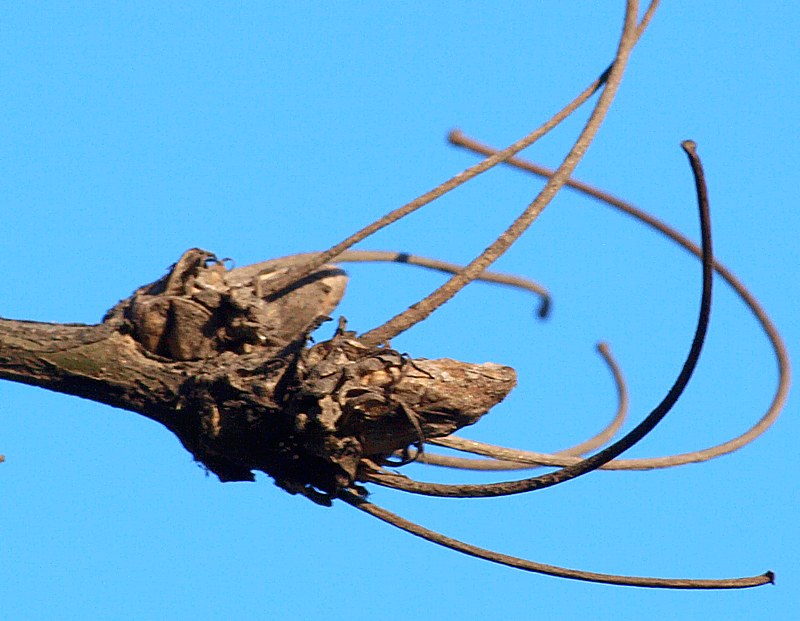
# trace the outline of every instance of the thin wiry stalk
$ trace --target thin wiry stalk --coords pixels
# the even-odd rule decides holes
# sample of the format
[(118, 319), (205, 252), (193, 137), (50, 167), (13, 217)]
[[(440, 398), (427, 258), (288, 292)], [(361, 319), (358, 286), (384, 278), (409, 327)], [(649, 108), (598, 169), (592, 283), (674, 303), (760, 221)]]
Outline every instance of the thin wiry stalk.
[(637, 40), (637, 28), (638, 0), (629, 0), (622, 34), (615, 59), (603, 90), (582, 132), (562, 163), (535, 199), (507, 229), (462, 271), (452, 277), (449, 281), (421, 300), (383, 324), (359, 336), (359, 340), (368, 347), (374, 347), (386, 342), (424, 319), (449, 300), (504, 253), (530, 226), (554, 197), (572, 173), (593, 140), (616, 94), (631, 52)]
[(522, 570), (564, 578), (589, 582), (638, 587), (681, 589), (739, 589), (774, 583), (774, 574), (770, 572), (755, 576), (730, 579), (678, 579), (626, 576), (575, 570), (536, 562), (484, 549), (452, 538), (409, 521), (348, 491), (342, 491), (339, 497), (346, 502), (364, 512), (413, 535), (442, 546), (465, 554)]
[[(556, 452), (555, 455), (568, 456), (578, 456), (596, 449), (611, 440), (623, 424), (627, 414), (629, 402), (627, 389), (623, 375), (607, 344), (602, 342), (596, 347), (612, 374), (618, 398), (618, 404), (616, 413), (608, 425), (596, 435), (572, 447)], [(439, 466), (472, 470), (485, 470), (489, 471), (529, 469), (538, 466), (516, 461), (489, 459), (473, 459), (426, 452), (419, 457), (419, 462)], [(430, 439), (429, 443), (446, 445), (435, 439)], [(444, 438), (445, 442), (450, 438)]]
[[(326, 263), (333, 262), (341, 253), (383, 228), (410, 214), (530, 146), (566, 119), (606, 83), (614, 64), (613, 62), (604, 72), (571, 102), (540, 127), (515, 143), (460, 173), (433, 189), (410, 202), (394, 210), (325, 251), (312, 258), (304, 265), (289, 271), (282, 277), (270, 282), (264, 291), (264, 295), (277, 295), (298, 280), (304, 278)], [(636, 30), (634, 44), (641, 36), (649, 24), (660, 0), (652, 0)]]
[[(613, 460), (601, 468), (612, 470), (642, 470), (664, 468), (706, 461), (735, 451), (753, 441), (762, 434), (776, 421), (786, 402), (791, 382), (791, 371), (787, 348), (777, 329), (759, 302), (730, 269), (715, 259), (714, 270), (732, 288), (747, 306), (766, 335), (774, 352), (778, 374), (777, 386), (770, 404), (761, 418), (750, 428), (739, 436), (722, 443), (700, 450), (661, 457)], [(566, 185), (629, 215), (660, 233), (697, 257), (702, 257), (701, 248), (675, 229), (633, 205), (609, 193), (581, 181), (570, 179)], [(578, 463), (577, 459), (556, 455), (511, 449), (450, 436), (446, 438), (438, 439), (436, 443), (446, 447), (483, 455), (505, 461), (516, 461), (533, 465), (566, 466)], [(484, 155), (494, 153), (494, 149), (471, 138), (456, 130), (450, 133), (450, 141), (454, 144)], [(511, 158), (507, 164), (543, 177), (550, 177), (554, 171), (523, 159)]]
[(688, 355), (676, 380), (664, 398), (645, 419), (618, 441), (589, 458), (554, 472), (522, 480), (478, 485), (450, 485), (419, 482), (397, 475), (372, 472), (364, 474), (367, 480), (393, 488), (419, 494), (452, 497), (490, 497), (528, 492), (553, 486), (588, 473), (607, 463), (640, 441), (666, 416), (685, 388), (696, 366), (707, 330), (710, 315), (713, 274), (713, 258), (711, 234), (710, 212), (703, 170), (693, 142), (685, 140), (681, 145), (689, 158), (695, 180), (700, 217), (702, 245), (702, 267), (703, 277), (702, 294), (696, 330)]
[[(455, 274), (462, 270), (464, 266), (435, 259), (401, 252), (387, 251), (349, 250), (336, 257), (336, 263), (349, 262), (388, 262), (412, 265), (446, 273)], [(541, 318), (548, 318), (551, 306), (551, 295), (543, 286), (529, 279), (515, 275), (489, 271), (485, 271), (475, 280), (495, 284), (499, 284), (529, 291), (537, 295), (542, 299), (536, 314)]]

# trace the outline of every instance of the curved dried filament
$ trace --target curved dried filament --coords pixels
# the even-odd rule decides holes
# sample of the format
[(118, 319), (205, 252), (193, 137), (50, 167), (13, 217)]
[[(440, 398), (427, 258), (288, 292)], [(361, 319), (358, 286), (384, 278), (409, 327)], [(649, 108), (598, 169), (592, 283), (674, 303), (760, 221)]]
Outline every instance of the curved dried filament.
[[(305, 265), (290, 270), (286, 275), (271, 282), (264, 291), (264, 295), (275, 295), (295, 282), (307, 276), (326, 263), (334, 262), (341, 253), (383, 228), (410, 214), (530, 146), (566, 119), (606, 83), (616, 59), (604, 72), (572, 101), (544, 124), (520, 140), (464, 171), (410, 202), (394, 210), (325, 251), (311, 258)], [(650, 21), (659, 3), (659, 0), (653, 0), (635, 31), (635, 42), (640, 38)]]
[[(349, 262), (388, 262), (412, 265), (447, 273), (454, 274), (459, 272), (464, 266), (427, 257), (400, 252), (388, 251), (350, 250), (344, 252), (336, 257), (336, 263)], [(536, 314), (541, 318), (548, 318), (551, 306), (551, 296), (548, 290), (541, 285), (529, 279), (515, 275), (489, 271), (485, 271), (475, 280), (491, 283), (504, 285), (529, 291), (541, 297), (541, 302)]]
[(774, 583), (774, 574), (770, 572), (755, 576), (729, 579), (674, 579), (626, 576), (575, 570), (536, 562), (492, 551), (462, 542), (409, 521), (349, 491), (342, 491), (339, 497), (349, 504), (364, 512), (411, 534), (442, 546), (465, 554), (522, 570), (558, 577), (589, 582), (638, 587), (684, 589), (735, 589), (759, 586)]
[(575, 143), (555, 173), (547, 182), (536, 198), (508, 228), (464, 269), (435, 291), (383, 324), (359, 336), (359, 340), (366, 346), (373, 347), (385, 343), (427, 317), (450, 299), (498, 258), (504, 254), (535, 220), (554, 197), (572, 173), (593, 140), (616, 94), (631, 52), (637, 40), (637, 26), (638, 0), (628, 0), (623, 30), (615, 59), (602, 92), (588, 120)]
[[(628, 409), (629, 402), (627, 388), (622, 373), (607, 344), (602, 342), (596, 347), (607, 365), (613, 377), (618, 397), (618, 404), (616, 413), (608, 425), (595, 436), (572, 447), (553, 453), (559, 456), (578, 456), (596, 449), (611, 440), (624, 422)], [(518, 460), (484, 459), (473, 459), (426, 452), (417, 459), (421, 463), (454, 468), (489, 471), (531, 469), (541, 465), (537, 463), (523, 462)], [(455, 437), (451, 436), (445, 438), (428, 440), (429, 443), (455, 448), (448, 442)], [(541, 454), (548, 458), (549, 454)]]
[[(786, 347), (777, 329), (763, 308), (755, 297), (730, 269), (715, 259), (714, 269), (742, 300), (754, 316), (766, 335), (774, 352), (778, 373), (777, 386), (771, 402), (764, 414), (753, 426), (739, 436), (722, 443), (696, 451), (660, 457), (615, 460), (603, 466), (604, 469), (625, 470), (641, 470), (671, 467), (705, 461), (733, 452), (753, 441), (762, 434), (776, 421), (786, 402), (791, 382), (791, 368)], [(609, 193), (581, 181), (570, 179), (566, 185), (615, 208), (627, 214), (665, 236), (698, 258), (702, 256), (700, 247), (676, 230), (653, 216)], [(439, 440), (442, 445), (503, 460), (516, 459), (534, 464), (561, 466), (572, 465), (577, 460), (539, 453), (530, 453), (452, 437)], [(495, 153), (494, 149), (465, 136), (461, 131), (452, 131), (449, 136), (451, 143), (482, 154)], [(552, 170), (523, 159), (511, 158), (507, 164), (543, 177), (552, 176)]]
[(452, 497), (487, 497), (523, 493), (556, 485), (590, 472), (615, 458), (641, 440), (666, 416), (685, 388), (696, 366), (707, 330), (710, 314), (713, 273), (713, 260), (709, 206), (703, 171), (692, 141), (684, 141), (681, 145), (689, 158), (694, 177), (700, 216), (702, 244), (702, 264), (703, 280), (701, 301), (696, 330), (690, 349), (680, 373), (667, 394), (646, 418), (618, 441), (589, 458), (551, 473), (521, 480), (479, 485), (450, 485), (418, 482), (401, 476), (379, 472), (365, 473), (366, 480), (397, 489), (419, 494)]

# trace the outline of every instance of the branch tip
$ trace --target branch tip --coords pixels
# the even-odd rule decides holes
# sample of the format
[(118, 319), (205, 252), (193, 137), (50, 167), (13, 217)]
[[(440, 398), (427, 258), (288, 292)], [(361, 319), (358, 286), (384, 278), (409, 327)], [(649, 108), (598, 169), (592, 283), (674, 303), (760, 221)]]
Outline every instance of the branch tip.
[(541, 302), (539, 307), (537, 313), (538, 318), (543, 319), (548, 319), (550, 315), (552, 308), (552, 301), (549, 295), (547, 296), (542, 296)]
[(463, 136), (463, 131), (459, 128), (452, 128), (448, 133), (446, 137), (448, 143), (453, 144), (460, 144), (460, 140)]

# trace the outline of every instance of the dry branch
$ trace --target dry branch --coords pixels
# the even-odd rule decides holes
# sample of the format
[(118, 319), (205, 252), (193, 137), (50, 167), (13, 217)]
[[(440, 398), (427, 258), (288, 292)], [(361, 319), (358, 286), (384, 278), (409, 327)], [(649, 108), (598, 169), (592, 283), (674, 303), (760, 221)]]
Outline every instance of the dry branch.
[[(461, 552), (525, 570), (588, 581), (668, 588), (742, 588), (772, 582), (772, 573), (729, 580), (688, 580), (618, 576), (560, 568), (484, 550), (423, 528), (368, 502), (361, 483), (370, 482), (417, 493), (462, 498), (520, 493), (555, 485), (605, 466), (645, 436), (666, 415), (688, 383), (700, 353), (710, 314), (712, 274), (714, 268), (736, 287), (738, 282), (712, 257), (709, 213), (703, 172), (690, 140), (683, 143), (694, 172), (701, 217), (702, 249), (669, 230), (667, 234), (703, 259), (703, 289), (696, 333), (682, 370), (661, 403), (633, 430), (586, 460), (575, 455), (609, 442), (624, 418), (626, 397), (620, 371), (603, 349), (618, 386), (621, 408), (608, 430), (545, 463), (564, 464), (561, 470), (524, 480), (480, 485), (443, 485), (413, 481), (383, 467), (403, 465), (423, 455), (426, 443), (435, 443), (522, 463), (537, 462), (534, 456), (450, 437), (455, 431), (475, 423), (510, 392), (516, 381), (514, 369), (496, 364), (412, 358), (393, 349), (388, 341), (424, 319), (473, 281), (484, 280), (527, 289), (542, 297), (541, 316), (546, 316), (550, 297), (544, 289), (524, 279), (484, 271), (516, 241), (564, 185), (580, 186), (569, 178), (589, 146), (613, 100), (631, 52), (649, 22), (658, 3), (653, 1), (637, 25), (638, 1), (628, 0), (615, 58), (607, 70), (571, 102), (534, 132), (501, 151), (468, 145), (488, 158), (325, 250), (232, 269), (209, 252), (191, 248), (163, 276), (114, 306), (97, 325), (54, 324), (0, 319), (0, 377), (87, 398), (144, 415), (171, 430), (199, 463), (223, 481), (253, 481), (255, 470), (269, 474), (281, 488), (327, 506), (338, 498), (403, 530)], [(349, 250), (352, 245), (498, 164), (524, 165), (513, 156), (554, 128), (598, 91), (600, 95), (585, 127), (557, 170), (544, 172), (548, 180), (543, 190), (504, 232), (465, 267), (400, 253), (367, 253)], [(310, 345), (312, 331), (328, 320), (344, 294), (347, 277), (334, 261), (391, 261), (419, 265), (453, 274), (447, 283), (392, 319), (358, 336), (341, 317), (333, 338)], [(706, 452), (677, 456), (674, 464), (710, 458), (748, 443), (775, 419), (788, 391), (788, 360), (779, 337), (760, 307), (739, 288), (775, 345), (782, 376), (773, 405), (754, 430)], [(439, 460), (440, 464), (463, 468), (465, 462)], [(628, 211), (658, 228), (648, 216)]]
[(229, 270), (209, 252), (193, 249), (186, 252), (164, 278), (143, 287), (111, 309), (100, 324), (92, 326), (0, 320), (0, 376), (130, 410), (157, 421), (175, 433), (194, 458), (224, 481), (253, 480), (255, 470), (266, 472), (288, 491), (304, 493), (319, 501), (353, 485), (362, 458), (378, 464), (421, 440), (446, 436), (464, 426), (473, 424), (515, 386), (514, 370), (495, 364), (476, 365), (450, 360), (411, 359), (388, 347), (364, 347), (342, 325), (332, 340), (306, 348), (310, 333), (329, 317), (345, 291), (346, 277), (340, 269), (326, 265), (277, 297), (259, 295), (265, 282), (286, 272), (298, 259), (292, 257)]

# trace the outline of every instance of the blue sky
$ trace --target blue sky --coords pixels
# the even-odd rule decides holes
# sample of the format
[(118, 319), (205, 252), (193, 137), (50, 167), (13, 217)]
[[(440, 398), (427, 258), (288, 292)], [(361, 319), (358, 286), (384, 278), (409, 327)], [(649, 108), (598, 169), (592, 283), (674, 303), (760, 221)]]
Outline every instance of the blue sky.
[[(476, 161), (444, 143), (445, 132), (456, 126), (487, 142), (504, 146), (534, 128), (589, 83), (612, 57), (624, 3), (336, 3), (151, 3), (13, 4), (2, 7), (0, 71), (3, 295), (0, 316), (46, 321), (91, 323), (138, 286), (156, 279), (187, 248), (199, 246), (243, 264), (327, 246)], [(343, 506), (324, 509), (278, 490), (265, 475), (255, 484), (222, 484), (202, 472), (168, 432), (141, 416), (6, 381), (0, 387), (0, 551), (0, 609), (6, 619), (368, 619), (405, 615), (446, 620), (476, 618), (640, 619), (644, 618), (789, 619), (800, 603), (796, 488), (798, 424), (795, 397), (776, 426), (751, 446), (713, 462), (650, 473), (597, 473), (546, 491), (506, 499), (461, 501), (419, 498), (377, 489), (372, 498), (380, 505), (469, 542), (545, 562), (598, 571), (665, 576), (726, 577), (775, 570), (777, 586), (739, 592), (651, 591), (577, 583), (515, 571), (438, 549)], [(798, 214), (795, 187), (800, 9), (790, 3), (766, 11), (755, 3), (675, 1), (663, 5), (633, 56), (617, 101), (576, 176), (630, 199), (697, 239), (693, 186), (679, 141), (696, 139), (709, 176), (717, 254), (757, 293), (793, 350), (797, 349)], [(476, 284), (393, 344), (415, 355), (514, 365), (521, 379), (514, 393), (465, 436), (537, 450), (556, 450), (595, 433), (614, 411), (613, 385), (593, 350), (596, 340), (608, 340), (630, 382), (632, 419), (642, 418), (670, 386), (690, 342), (699, 295), (699, 264), (651, 232), (573, 193), (563, 192), (497, 267), (534, 278), (553, 290), (554, 314), (548, 322), (535, 322), (529, 296)], [(708, 346), (685, 397), (662, 425), (631, 453), (641, 457), (693, 450), (738, 434), (761, 415), (775, 385), (775, 367), (769, 348), (744, 306), (719, 282)], [(361, 244), (361, 248), (402, 250), (462, 262), (480, 252), (534, 196), (541, 183), (511, 170), (496, 170)], [(351, 286), (340, 311), (359, 332), (374, 327), (440, 283), (439, 276), (396, 266), (350, 266)], [(534, 161), (558, 164), (588, 113), (584, 112), (527, 152)], [(456, 480), (457, 474), (414, 470), (419, 477)]]

